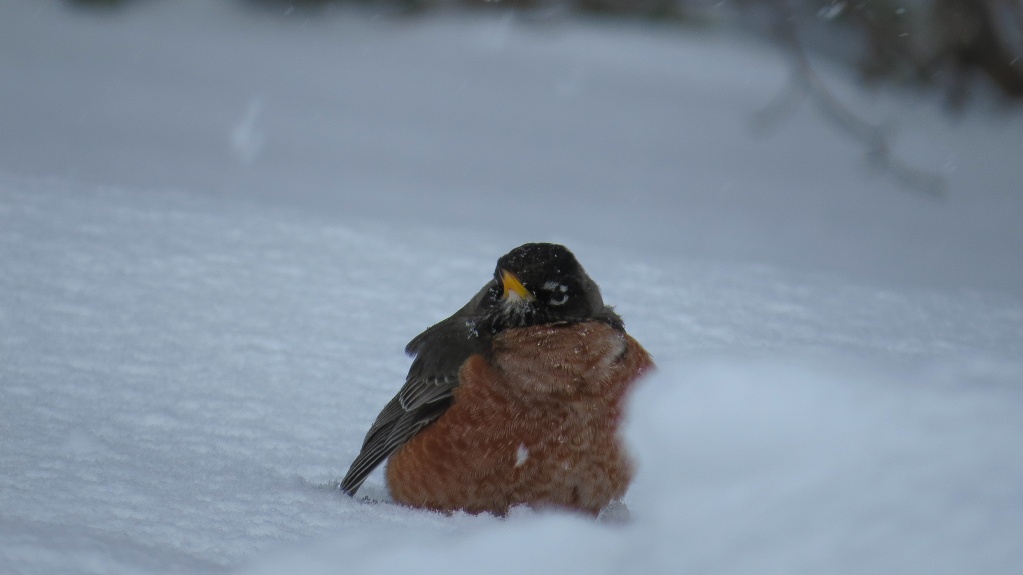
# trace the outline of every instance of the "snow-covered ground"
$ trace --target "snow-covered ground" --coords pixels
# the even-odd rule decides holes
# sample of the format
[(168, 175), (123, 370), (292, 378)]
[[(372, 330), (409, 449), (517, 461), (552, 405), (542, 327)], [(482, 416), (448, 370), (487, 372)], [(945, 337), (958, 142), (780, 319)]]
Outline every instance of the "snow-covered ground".
[[(5, 1), (0, 10), (0, 573), (783, 573), (1019, 573), (1023, 568), (1023, 206), (1019, 188), (1020, 118), (978, 115), (950, 125), (929, 103), (879, 95), (872, 105), (902, 124), (900, 151), (913, 161), (948, 173), (952, 194), (941, 203), (909, 194), (863, 172), (854, 148), (805, 112), (770, 139), (752, 139), (743, 124), (784, 83), (784, 67), (769, 51), (724, 37), (595, 22), (530, 22), (516, 16), (452, 14), (397, 20), (344, 11), (312, 20), (245, 13), (227, 2), (152, 2), (106, 17), (63, 10), (57, 3)], [(439, 515), (390, 505), (379, 474), (363, 490), (380, 503), (352, 500), (334, 490), (377, 411), (404, 380), (406, 340), (459, 307), (489, 276), (497, 256), (528, 239), (561, 241), (571, 247), (661, 367), (631, 403), (627, 435), (641, 466), (626, 502), (631, 518), (613, 523), (519, 509), (508, 518)]]

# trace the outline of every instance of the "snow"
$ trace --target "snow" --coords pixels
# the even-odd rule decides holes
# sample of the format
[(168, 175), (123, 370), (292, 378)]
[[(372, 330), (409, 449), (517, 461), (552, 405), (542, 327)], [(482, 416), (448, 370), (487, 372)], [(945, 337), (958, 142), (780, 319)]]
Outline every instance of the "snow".
[(598, 245), (619, 245), (688, 259), (755, 263), (834, 273), (878, 286), (1023, 292), (1023, 273), (1015, 231), (1023, 210), (1017, 172), (1023, 116), (980, 113), (957, 124), (942, 116), (940, 106), (927, 98), (849, 91), (847, 78), (822, 68), (825, 79), (856, 109), (894, 132), (893, 148), (908, 164), (947, 175), (952, 193), (943, 201), (927, 201), (866, 170), (861, 149), (825, 124), (808, 103), (769, 137), (752, 136), (753, 116), (782, 91), (789, 73), (777, 50), (698, 30), (601, 22), (537, 21), (509, 12), (443, 13), (410, 19), (341, 10), (313, 19), (297, 10), (288, 16), (241, 10), (232, 2), (135, 2), (125, 11), (104, 15), (65, 10), (58, 3), (0, 0), (0, 72), (4, 93), (0, 107), (0, 167), (11, 173), (146, 191), (174, 190), (231, 197), (261, 197), (326, 213), (457, 227), (503, 238), (500, 248), (558, 230)]
[(527, 461), (529, 456), (529, 450), (524, 444), (520, 444), (516, 449), (515, 460), (515, 467), (519, 467)]
[[(449, 13), (403, 21), (345, 10), (312, 20), (261, 16), (226, 3), (144, 3), (102, 18), (47, 3), (8, 1), (0, 19), (0, 345), (0, 571), (7, 573), (817, 573), (1018, 573), (1023, 567), (1023, 276), (1018, 118), (976, 115), (950, 126), (929, 103), (881, 93), (871, 105), (904, 123), (899, 150), (915, 162), (950, 162), (951, 195), (943, 203), (916, 197), (863, 172), (852, 147), (806, 112), (770, 139), (751, 139), (742, 121), (783, 85), (783, 66), (769, 52), (728, 37), (597, 22), (531, 23), (506, 14)], [(560, 240), (572, 249), (660, 366), (631, 399), (626, 434), (640, 468), (623, 506), (599, 520), (516, 508), (508, 518), (435, 514), (391, 505), (378, 472), (353, 501), (334, 489), (376, 413), (401, 385), (409, 362), (400, 351), (411, 336), (460, 307), (491, 275), (496, 258), (521, 241)]]

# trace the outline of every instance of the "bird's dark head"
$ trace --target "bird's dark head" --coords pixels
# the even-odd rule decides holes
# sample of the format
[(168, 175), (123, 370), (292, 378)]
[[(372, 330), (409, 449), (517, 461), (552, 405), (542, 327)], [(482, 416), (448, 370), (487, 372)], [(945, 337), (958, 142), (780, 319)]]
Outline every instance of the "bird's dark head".
[(495, 332), (505, 328), (597, 319), (619, 326), (621, 321), (610, 308), (604, 305), (598, 286), (586, 273), (573, 254), (564, 246), (547, 243), (529, 243), (516, 248), (498, 259), (494, 278), (482, 301), (486, 321)]

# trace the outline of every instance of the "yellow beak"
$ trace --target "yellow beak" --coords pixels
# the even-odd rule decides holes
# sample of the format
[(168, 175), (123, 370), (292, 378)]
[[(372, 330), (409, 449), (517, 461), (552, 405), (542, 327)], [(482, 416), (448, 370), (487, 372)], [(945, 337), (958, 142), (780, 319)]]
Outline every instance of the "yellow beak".
[(504, 290), (502, 296), (505, 300), (512, 301), (519, 300), (530, 301), (536, 298), (531, 294), (514, 274), (506, 270), (502, 269), (500, 272)]

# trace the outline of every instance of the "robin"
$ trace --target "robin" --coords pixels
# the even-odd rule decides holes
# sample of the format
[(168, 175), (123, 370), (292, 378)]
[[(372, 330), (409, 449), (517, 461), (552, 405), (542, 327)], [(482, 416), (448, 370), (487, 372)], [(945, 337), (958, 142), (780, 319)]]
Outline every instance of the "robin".
[(619, 436), (625, 397), (638, 378), (653, 367), (652, 359), (639, 343), (626, 333), (621, 318), (603, 300), (597, 286), (566, 247), (554, 244), (530, 242), (499, 258), (494, 276), (464, 307), (414, 338), (405, 349), (414, 359), (403, 387), (378, 415), (340, 487), (347, 495), (354, 495), (370, 473), (387, 458), (386, 481), (394, 500), (405, 505), (443, 511), (489, 512), (503, 517), (513, 505), (570, 508), (595, 515), (610, 502), (623, 496), (632, 478), (632, 465)]

